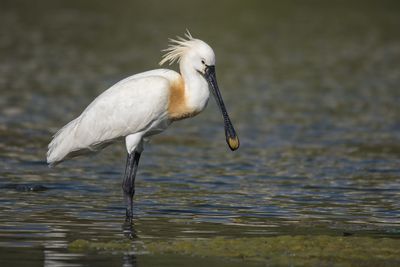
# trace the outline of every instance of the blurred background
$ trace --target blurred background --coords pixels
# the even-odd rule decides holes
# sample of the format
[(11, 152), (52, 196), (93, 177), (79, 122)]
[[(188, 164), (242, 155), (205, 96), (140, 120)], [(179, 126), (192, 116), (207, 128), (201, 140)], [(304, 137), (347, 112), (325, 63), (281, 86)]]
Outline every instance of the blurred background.
[(135, 228), (139, 239), (154, 238), (229, 236), (235, 237), (310, 234), (352, 234), (375, 237), (400, 237), (400, 4), (396, 1), (212, 1), (144, 1), (44, 0), (38, 1), (0, 0), (0, 262), (8, 265), (14, 261), (31, 266), (35, 263), (41, 265), (94, 263), (107, 266), (124, 262), (120, 256), (104, 257), (70, 253), (65, 247), (76, 238), (91, 240), (112, 240), (125, 238), (121, 229), (125, 214), (120, 185), (125, 164), (126, 151), (123, 143), (114, 144), (95, 156), (77, 158), (50, 169), (45, 164), (46, 147), (57, 130), (80, 114), (95, 97), (121, 79), (136, 73), (156, 68), (169, 38), (184, 34), (186, 29), (213, 47), (217, 57), (217, 75), (224, 100), (241, 141), (241, 149), (231, 153), (225, 142), (222, 119), (212, 98), (206, 111), (193, 119), (174, 123), (167, 131), (153, 139), (144, 152), (137, 177), (135, 204)]

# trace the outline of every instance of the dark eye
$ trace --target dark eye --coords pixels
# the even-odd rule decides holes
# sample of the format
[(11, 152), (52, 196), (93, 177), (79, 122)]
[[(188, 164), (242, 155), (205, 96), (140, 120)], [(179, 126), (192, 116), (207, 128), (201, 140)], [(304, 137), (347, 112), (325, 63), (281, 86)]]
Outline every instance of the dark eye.
[(205, 64), (205, 60), (202, 60), (201, 63), (204, 64)]

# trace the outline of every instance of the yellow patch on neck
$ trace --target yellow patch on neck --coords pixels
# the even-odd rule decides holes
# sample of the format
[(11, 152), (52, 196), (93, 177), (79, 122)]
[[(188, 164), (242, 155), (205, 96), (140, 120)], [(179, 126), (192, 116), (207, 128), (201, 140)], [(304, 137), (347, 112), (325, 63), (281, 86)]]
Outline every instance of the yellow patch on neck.
[(171, 82), (168, 109), (169, 118), (175, 121), (195, 116), (195, 115), (199, 113), (188, 107), (185, 92), (185, 85), (184, 81), (181, 77), (180, 79), (172, 83)]

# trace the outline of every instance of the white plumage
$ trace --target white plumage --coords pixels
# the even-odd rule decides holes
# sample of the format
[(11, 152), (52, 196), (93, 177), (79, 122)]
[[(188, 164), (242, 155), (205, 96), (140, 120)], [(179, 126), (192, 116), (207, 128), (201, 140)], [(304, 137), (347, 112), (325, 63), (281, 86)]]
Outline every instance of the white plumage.
[(187, 31), (185, 39), (180, 37), (176, 40), (170, 39), (171, 43), (160, 64), (179, 61), (181, 74), (171, 70), (159, 69), (145, 72), (131, 76), (119, 82), (101, 94), (84, 110), (80, 116), (69, 123), (57, 132), (48, 147), (47, 162), (51, 165), (57, 164), (67, 158), (100, 149), (117, 139), (125, 137), (128, 155), (135, 151), (141, 153), (143, 149), (143, 141), (150, 136), (163, 131), (174, 121), (194, 116), (200, 112), (206, 107), (210, 94), (209, 85), (212, 90), (223, 115), (224, 119), (226, 139), (230, 148), (234, 150), (238, 148), (239, 142), (224, 106), (217, 84), (215, 74), (215, 56), (213, 50), (205, 42), (194, 38)]
[[(173, 71), (164, 69), (160, 69), (142, 73), (128, 77), (113, 86), (104, 92), (99, 96), (84, 110), (80, 116), (69, 123), (57, 132), (49, 145), (49, 149), (47, 155), (47, 162), (52, 165), (58, 163), (66, 158), (97, 150), (117, 139), (132, 134), (138, 134), (143, 137), (150, 134), (157, 133), (165, 129), (172, 122), (168, 117), (168, 107), (171, 83), (180, 78), (179, 74)], [(137, 144), (129, 144), (128, 152)]]

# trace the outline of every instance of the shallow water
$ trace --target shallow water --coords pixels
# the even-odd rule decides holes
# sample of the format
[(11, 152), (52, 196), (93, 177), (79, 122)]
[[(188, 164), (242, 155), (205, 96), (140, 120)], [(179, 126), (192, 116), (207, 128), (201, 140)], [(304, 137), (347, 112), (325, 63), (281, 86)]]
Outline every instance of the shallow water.
[[(299, 5), (284, 1), (280, 4), (270, 2), (236, 3), (229, 1), (188, 3), (184, 1), (162, 3), (147, 0), (146, 4), (124, 1), (103, 2), (91, 1), (41, 1), (37, 3), (22, 1), (0, 1), (0, 225), (0, 264), (7, 265), (17, 262), (21, 265), (118, 265), (127, 264), (141, 266), (186, 264), (191, 259), (181, 256), (111, 255), (70, 252), (67, 245), (77, 239), (97, 241), (125, 240), (123, 229), (124, 210), (120, 187), (126, 156), (123, 143), (116, 144), (93, 156), (77, 158), (50, 169), (45, 164), (46, 145), (56, 130), (78, 115), (93, 98), (115, 82), (134, 73), (156, 67), (167, 39), (189, 28), (194, 35), (207, 41), (216, 51), (219, 83), (229, 112), (240, 138), (241, 148), (232, 154), (225, 143), (222, 122), (214, 101), (210, 99), (209, 108), (196, 118), (176, 123), (167, 131), (153, 139), (142, 156), (137, 179), (134, 228), (139, 240), (225, 236), (238, 237), (293, 235), (340, 235), (344, 233), (358, 236), (400, 238), (400, 55), (400, 6), (395, 1), (363, 2), (338, 1), (327, 5), (312, 1)], [(197, 264), (232, 265), (218, 259), (204, 259)]]

